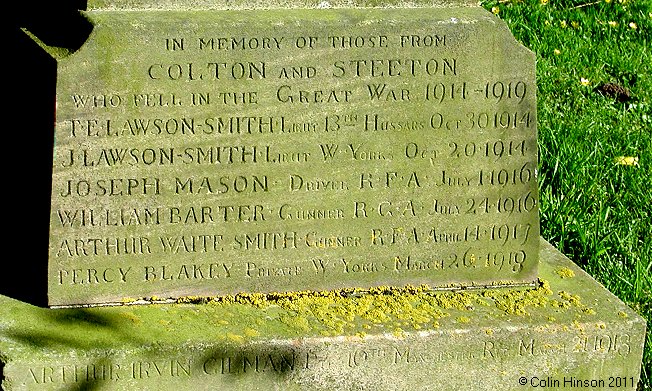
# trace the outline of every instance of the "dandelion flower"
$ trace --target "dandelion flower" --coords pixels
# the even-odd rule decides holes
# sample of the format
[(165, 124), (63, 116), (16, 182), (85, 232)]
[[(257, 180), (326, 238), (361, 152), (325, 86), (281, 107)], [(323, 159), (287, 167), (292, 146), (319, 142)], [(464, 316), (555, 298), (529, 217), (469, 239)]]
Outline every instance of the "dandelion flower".
[(491, 8), (491, 12), (494, 14), (498, 14), (500, 11), (499, 7), (495, 6)]
[(586, 86), (588, 86), (590, 83), (591, 82), (587, 79), (582, 77), (580, 80), (581, 85)]
[(610, 21), (608, 22), (609, 26), (614, 27), (615, 27), (619, 24), (615, 21)]
[(554, 49), (553, 53), (555, 54), (553, 55), (557, 55), (557, 56), (561, 54), (561, 51), (558, 49)]
[(545, 5), (547, 5), (549, 2), (549, 0), (540, 0), (540, 4)]
[(565, 20), (561, 20), (563, 21), (560, 21), (560, 25), (562, 28), (566, 28), (567, 26), (567, 22)]
[(611, 0), (605, 0), (606, 3), (611, 3)]
[(579, 22), (575, 21), (573, 21), (572, 20), (571, 25), (574, 28), (578, 28), (579, 26)]
[(630, 22), (628, 25), (630, 28), (635, 30), (636, 28), (637, 30), (637, 24), (634, 22)]
[(639, 159), (638, 157), (626, 156), (619, 156), (614, 159), (614, 161), (617, 165), (632, 166), (639, 166)]

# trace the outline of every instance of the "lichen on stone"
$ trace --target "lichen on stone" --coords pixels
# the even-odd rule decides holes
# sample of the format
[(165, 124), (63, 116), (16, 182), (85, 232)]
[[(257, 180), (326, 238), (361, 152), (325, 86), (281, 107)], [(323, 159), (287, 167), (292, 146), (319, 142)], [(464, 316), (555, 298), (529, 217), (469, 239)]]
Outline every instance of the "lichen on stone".
[(465, 316), (461, 316), (457, 318), (457, 322), (460, 323), (469, 323), (471, 319)]
[(559, 291), (558, 294), (560, 298), (568, 302), (573, 305), (579, 306), (581, 303), (581, 301), (578, 295), (574, 295), (564, 291)]
[(227, 333), (226, 335), (227, 339), (228, 339), (235, 342), (240, 343), (244, 342), (244, 337), (240, 335), (232, 333)]
[[(433, 290), (427, 285), (397, 287), (393, 286), (380, 286), (368, 289), (351, 288), (328, 291), (305, 291), (274, 293), (245, 293), (215, 297), (188, 296), (177, 300), (177, 305), (196, 304), (222, 307), (220, 318), (208, 321), (243, 338), (255, 338), (266, 333), (271, 324), (277, 324), (297, 334), (334, 335), (366, 335), (370, 333), (403, 333), (407, 330), (437, 329), (446, 318), (453, 317), (447, 322), (468, 323), (475, 321), (474, 313), (477, 306), (483, 309), (477, 313), (496, 310), (506, 315), (524, 316), (530, 314), (536, 308), (549, 306), (560, 311), (573, 307), (582, 307), (579, 297), (563, 291), (554, 294), (548, 281), (540, 280), (534, 288), (463, 289), (452, 291)], [(242, 324), (249, 326), (257, 324), (255, 332), (248, 331)], [(243, 322), (244, 314), (248, 314), (247, 322)]]
[(569, 268), (567, 267), (562, 267), (556, 270), (555, 269), (555, 273), (563, 279), (566, 278), (571, 278), (575, 277), (575, 272)]

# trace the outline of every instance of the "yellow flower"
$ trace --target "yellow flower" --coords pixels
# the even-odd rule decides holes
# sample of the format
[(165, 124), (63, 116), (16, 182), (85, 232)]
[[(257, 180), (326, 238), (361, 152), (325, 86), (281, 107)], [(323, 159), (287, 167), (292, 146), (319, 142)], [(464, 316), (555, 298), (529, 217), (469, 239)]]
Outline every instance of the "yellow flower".
[(634, 166), (639, 166), (639, 159), (638, 157), (626, 156), (619, 156), (614, 159), (614, 161), (617, 165)]
[(615, 27), (619, 24), (615, 21), (610, 21), (608, 22), (609, 26), (614, 27)]
[(560, 25), (562, 28), (566, 28), (567, 26), (567, 22), (565, 20), (561, 20), (563, 21), (560, 21)]
[(544, 23), (544, 25), (549, 26), (550, 26), (551, 22), (548, 20), (547, 19)]
[(540, 3), (543, 5), (547, 5), (549, 2), (549, 0), (540, 0)]
[(499, 7), (495, 6), (491, 8), (491, 12), (494, 14), (498, 14), (500, 11)]
[(554, 49), (553, 53), (558, 56), (559, 55), (561, 54), (561, 51), (558, 49)]
[(636, 28), (637, 30), (637, 24), (634, 22), (630, 22), (628, 25), (630, 28), (635, 30)]
[(572, 20), (571, 25), (574, 28), (578, 28), (579, 26), (579, 22), (575, 21), (573, 21)]
[(605, 0), (606, 3), (611, 3), (611, 0)]
[(590, 82), (588, 79), (581, 77), (580, 80), (581, 85), (586, 86), (587, 86), (591, 83)]

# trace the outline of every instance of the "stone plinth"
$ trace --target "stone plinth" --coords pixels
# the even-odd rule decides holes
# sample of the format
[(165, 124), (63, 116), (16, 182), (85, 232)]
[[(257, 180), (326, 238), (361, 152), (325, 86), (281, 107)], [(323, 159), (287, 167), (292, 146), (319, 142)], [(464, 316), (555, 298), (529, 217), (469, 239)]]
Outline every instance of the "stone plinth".
[(7, 391), (80, 389), (115, 390), (154, 389), (163, 391), (184, 389), (265, 390), (496, 390), (526, 390), (534, 386), (561, 389), (599, 385), (595, 389), (608, 389), (610, 385), (620, 385), (619, 389), (634, 389), (639, 375), (645, 332), (645, 321), (547, 243), (542, 240), (540, 278), (537, 289), (510, 289), (449, 292), (434, 292), (418, 288), (399, 290), (380, 288), (370, 293), (348, 291), (339, 293), (237, 296), (211, 301), (194, 297), (180, 300), (208, 302), (203, 304), (140, 305), (96, 308), (42, 309), (3, 297), (0, 303), (0, 357), (4, 366), (2, 387)]

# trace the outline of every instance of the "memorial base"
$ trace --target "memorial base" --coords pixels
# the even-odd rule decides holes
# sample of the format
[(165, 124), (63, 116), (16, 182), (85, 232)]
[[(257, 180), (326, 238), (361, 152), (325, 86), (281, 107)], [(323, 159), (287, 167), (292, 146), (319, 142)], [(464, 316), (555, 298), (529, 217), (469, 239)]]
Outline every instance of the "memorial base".
[(537, 289), (442, 292), (431, 292), (421, 287), (379, 288), (367, 293), (359, 291), (314, 294), (301, 292), (284, 295), (245, 295), (218, 299), (184, 298), (175, 304), (131, 305), (97, 308), (43, 309), (0, 296), (0, 354), (4, 391), (26, 390), (277, 390), (522, 390), (537, 387), (549, 389), (635, 389), (639, 377), (646, 322), (549, 244), (541, 240), (540, 284)]

